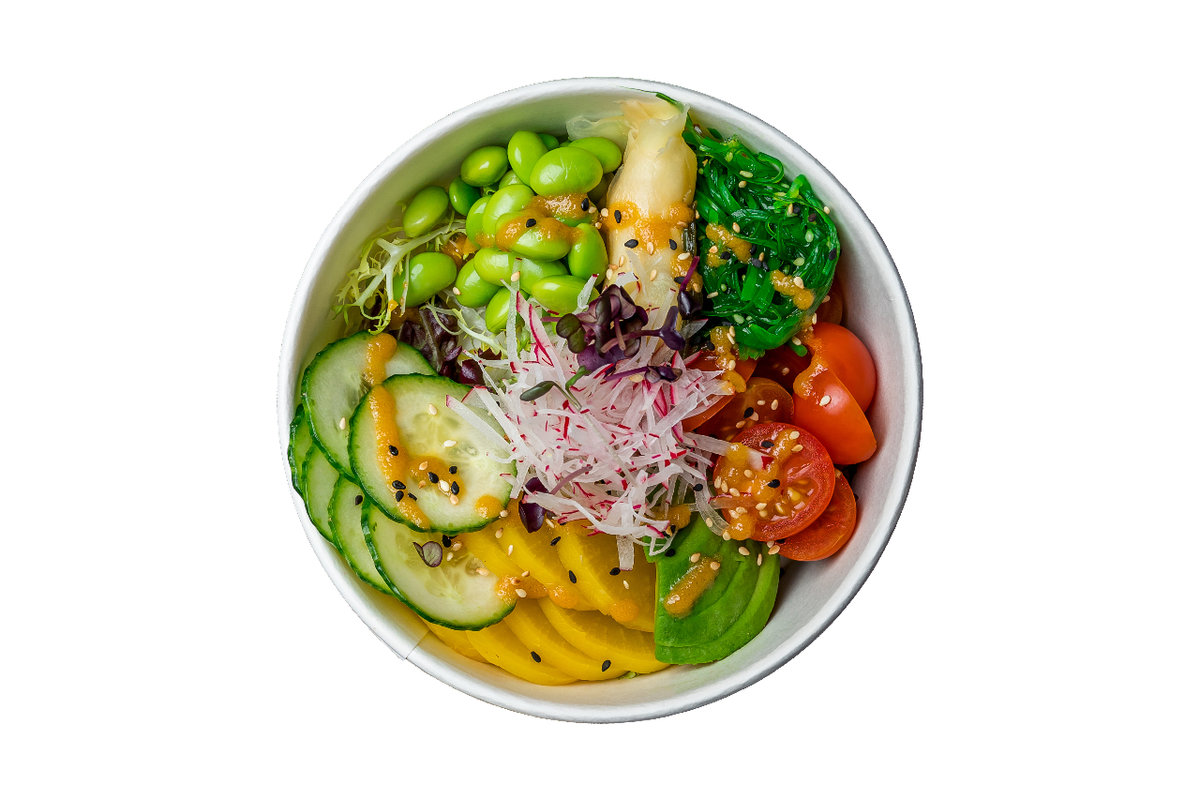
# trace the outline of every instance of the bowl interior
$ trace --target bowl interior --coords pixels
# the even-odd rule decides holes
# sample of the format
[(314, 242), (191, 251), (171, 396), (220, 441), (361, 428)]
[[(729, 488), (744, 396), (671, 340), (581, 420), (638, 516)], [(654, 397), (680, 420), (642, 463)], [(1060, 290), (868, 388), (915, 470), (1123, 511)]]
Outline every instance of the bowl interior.
[(569, 116), (616, 111), (618, 101), (658, 90), (688, 104), (697, 119), (783, 160), (790, 174), (805, 173), (832, 211), (844, 247), (839, 267), (846, 295), (848, 324), (867, 344), (875, 358), (880, 389), (868, 414), (880, 444), (877, 453), (858, 470), (854, 483), (859, 499), (859, 525), (850, 543), (831, 559), (808, 564), (790, 563), (784, 573), (776, 606), (767, 628), (749, 644), (719, 663), (697, 667), (678, 667), (634, 679), (546, 688), (527, 683), (499, 670), (459, 656), (431, 635), (407, 608), (363, 585), (309, 522), (297, 497), (297, 508), (319, 559), (343, 595), (365, 622), (393, 650), (433, 676), (483, 700), (526, 713), (567, 720), (612, 721), (655, 717), (684, 710), (718, 699), (768, 674), (806, 646), (833, 620), (865, 580), (891, 534), (911, 480), (920, 428), (920, 363), (913, 317), (895, 266), (869, 220), (843, 187), (810, 155), (778, 131), (738, 108), (683, 88), (639, 80), (575, 79), (525, 87), (484, 100), (437, 122), (388, 158), (358, 189), (333, 220), (313, 254), (296, 295), (283, 346), (279, 399), (280, 436), (286, 447), (288, 424), (297, 401), (297, 375), (319, 349), (340, 334), (339, 323), (330, 312), (330, 301), (363, 241), (394, 215), (395, 205), (429, 183), (451, 178), (464, 154), (481, 145), (506, 141), (512, 130), (529, 129), (561, 132)]

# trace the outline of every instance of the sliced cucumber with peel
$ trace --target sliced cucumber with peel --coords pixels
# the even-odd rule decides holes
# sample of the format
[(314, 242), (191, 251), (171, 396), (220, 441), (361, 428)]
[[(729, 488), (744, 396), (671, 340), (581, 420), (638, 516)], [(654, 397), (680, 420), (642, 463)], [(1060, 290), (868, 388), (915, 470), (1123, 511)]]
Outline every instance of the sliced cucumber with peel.
[[(365, 376), (368, 365), (369, 344), (375, 335), (364, 331), (334, 342), (321, 351), (306, 368), (301, 383), (302, 403), (316, 443), (339, 472), (349, 478), (354, 479), (348, 454), (348, 422), (355, 408), (370, 387)], [(413, 373), (432, 375), (436, 372), (417, 350), (400, 342), (384, 367), (385, 376)]]
[(390, 595), (391, 591), (376, 567), (366, 542), (362, 526), (362, 512), (364, 503), (368, 502), (361, 488), (351, 481), (339, 476), (330, 502), (329, 513), (334, 543), (357, 576), (373, 588)]
[(304, 499), (307, 512), (314, 525), (323, 536), (332, 543), (334, 541), (329, 518), (329, 507), (335, 486), (340, 475), (318, 447), (313, 447), (304, 462), (300, 496)]
[(443, 626), (460, 630), (478, 630), (496, 623), (512, 611), (516, 602), (500, 596), (500, 578), (483, 568), (482, 562), (462, 548), (456, 552), (444, 547), (440, 564), (431, 568), (418, 552), (418, 547), (434, 540), (441, 547), (440, 535), (420, 532), (390, 518), (373, 504), (363, 503), (362, 529), (377, 571), (392, 592), (424, 619)]
[(297, 407), (290, 429), (288, 453), (288, 460), (291, 471), (293, 488), (300, 494), (301, 486), (303, 464), (310, 450), (315, 446), (310, 427), (302, 404)]
[[(396, 411), (394, 420), (400, 439), (395, 445), (406, 453), (411, 465), (434, 460), (455, 468), (455, 473), (433, 474), (441, 482), (458, 487), (457, 493), (448, 492), (431, 481), (427, 473), (400, 479), (428, 521), (405, 519), (395, 497), (396, 489), (379, 464), (379, 427), (366, 400), (360, 403), (350, 422), (350, 461), (357, 480), (374, 504), (391, 518), (412, 528), (449, 533), (479, 529), (492, 521), (507, 504), (512, 490), (510, 478), (512, 466), (492, 456), (484, 436), (446, 405), (448, 396), (462, 401), (470, 389), (446, 378), (409, 374), (389, 377), (380, 386), (393, 397)], [(477, 416), (492, 426), (500, 437), (500, 426), (480, 412)], [(423, 480), (428, 484), (422, 488), (416, 485)]]

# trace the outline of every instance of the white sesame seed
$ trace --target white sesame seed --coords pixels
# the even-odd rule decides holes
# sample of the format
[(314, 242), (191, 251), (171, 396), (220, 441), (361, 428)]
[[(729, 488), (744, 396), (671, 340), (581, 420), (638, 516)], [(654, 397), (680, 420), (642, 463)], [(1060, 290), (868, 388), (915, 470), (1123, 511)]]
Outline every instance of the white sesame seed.
[(821, 304), (828, 303), (831, 299), (831, 295), (827, 295), (822, 299)]
[(744, 472), (743, 473), (746, 478), (750, 478), (753, 477), (753, 473), (750, 469), (746, 469), (742, 471)]
[(744, 188), (747, 186), (747, 182), (744, 180), (740, 181), (739, 180), (738, 187), (740, 188)]
[(507, 554), (511, 556), (513, 552), (515, 546), (510, 544), (507, 549)]
[(717, 253), (718, 249), (716, 245), (712, 245), (709, 249), (708, 253)]
[(761, 566), (762, 565), (763, 557), (761, 553), (759, 553), (757, 557), (757, 565)]
[(524, 577), (528, 577), (530, 574), (529, 570), (526, 570), (521, 573), (521, 577), (524, 578)]
[(648, 241), (646, 244), (646, 250), (649, 255), (653, 255), (655, 251), (655, 247), (653, 243)]
[(819, 400), (819, 405), (823, 407), (828, 405), (831, 401), (831, 397), (829, 395), (825, 395)]
[(766, 509), (767, 507), (767, 503), (765, 502), (761, 502), (756, 504), (755, 508), (760, 511)]
[(458, 496), (451, 494), (449, 498), (451, 505), (458, 505), (460, 501)]
[(658, 273), (658, 269), (653, 269), (655, 270), (652, 270), (649, 276), (649, 281), (654, 281), (657, 277)]
[(422, 461), (418, 466), (418, 471), (423, 471), (427, 470), (428, 466), (428, 461)]
[(503, 537), (502, 536), (503, 532), (499, 530), (495, 532), (495, 538), (499, 539)]
[(792, 344), (797, 346), (801, 346), (802, 344), (802, 340), (798, 337), (793, 337), (791, 341)]
[(829, 206), (825, 205), (827, 206), (823, 206), (823, 211), (825, 214), (829, 214), (831, 210)]
[(449, 439), (443, 442), (443, 448), (452, 448), (457, 445), (457, 440)]
[(776, 555), (780, 551), (780, 547), (777, 545), (773, 545), (775, 546), (770, 547), (768, 551), (768, 555)]
[(797, 445), (793, 447), (792, 447), (791, 451), (795, 453), (801, 452), (804, 448), (804, 446), (802, 445)]
[(785, 366), (781, 368), (781, 375), (785, 376), (789, 374), (790, 372), (790, 368)]
[(441, 490), (445, 492), (450, 492), (450, 487), (449, 482), (445, 480), (441, 480), (438, 485)]
[(338, 426), (339, 430), (345, 430), (347, 426), (347, 420), (344, 416), (339, 421)]
[(732, 538), (730, 533), (727, 531), (722, 533), (722, 539), (726, 541), (728, 541)]
[(707, 527), (711, 528), (715, 525), (711, 519), (705, 518), (704, 521)]
[(719, 292), (714, 291), (707, 294), (706, 297), (710, 299), (718, 296)]
[(746, 170), (742, 170), (738, 173), (745, 178), (749, 178), (753, 177), (753, 173)]
[(689, 253), (684, 252), (677, 255), (677, 260), (681, 261), (686, 260), (690, 257)]
[(697, 551), (697, 553), (692, 553), (689, 559), (691, 563), (697, 563), (700, 559), (700, 555)]
[(628, 580), (622, 580), (625, 589), (629, 591), (630, 587)]
[(804, 288), (804, 282), (801, 276), (794, 276), (793, 281), (794, 285), (800, 288)]
[(643, 376), (639, 374), (629, 376), (628, 380), (632, 383), (638, 383), (643, 380)]
[(510, 276), (510, 280), (514, 282), (518, 282), (521, 274), (519, 270), (513, 272)]
[(721, 565), (720, 561), (715, 561), (710, 562), (710, 568), (714, 571), (720, 570)]
[(436, 407), (431, 403), (427, 406), (427, 410), (430, 415), (435, 415), (438, 413)]
[(527, 592), (523, 589), (517, 588), (515, 593), (518, 597), (523, 598), (527, 597)]
[(740, 546), (738, 549), (739, 554), (746, 556), (750, 556), (750, 550), (744, 546)]
[(489, 574), (486, 568), (482, 567), (478, 567), (475, 571), (476, 574), (482, 576), (486, 576)]
[[(505, 510), (501, 510), (501, 511), (499, 515), (500, 518), (504, 518), (508, 516), (508, 512), (505, 508)], [(497, 538), (499, 538), (499, 534), (497, 534)]]
[(799, 438), (799, 434), (800, 435), (798, 431), (791, 431), (789, 434), (789, 439), (795, 440)]
[(774, 411), (778, 409), (779, 403), (778, 399), (772, 400), (772, 401), (770, 405), (770, 409)]
[(452, 560), (453, 556), (453, 552), (450, 552), (445, 554), (445, 560), (448, 561)]
[(732, 226), (732, 229), (734, 233), (740, 233), (741, 229), (739, 224), (735, 222)]
[(627, 262), (626, 257), (623, 253), (619, 258), (617, 264), (618, 267), (624, 267)]
[(461, 295), (461, 291), (457, 286), (453, 286), (455, 287), (452, 287), (452, 293), (457, 296)]

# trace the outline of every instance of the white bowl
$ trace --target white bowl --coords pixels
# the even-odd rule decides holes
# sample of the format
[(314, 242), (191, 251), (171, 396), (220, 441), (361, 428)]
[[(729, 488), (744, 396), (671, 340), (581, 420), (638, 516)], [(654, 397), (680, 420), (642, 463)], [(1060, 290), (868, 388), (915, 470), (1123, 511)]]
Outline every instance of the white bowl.
[(284, 335), (278, 390), (279, 437), (286, 453), (289, 423), (297, 403), (297, 375), (317, 351), (339, 334), (329, 304), (363, 241), (393, 214), (395, 205), (429, 183), (450, 179), (464, 154), (481, 145), (505, 142), (512, 131), (525, 129), (561, 131), (569, 116), (612, 108), (618, 100), (660, 91), (689, 105), (696, 118), (726, 135), (737, 134), (750, 146), (779, 157), (791, 173), (807, 174), (818, 195), (830, 206), (842, 243), (840, 267), (852, 329), (866, 342), (877, 363), (879, 389), (869, 415), (879, 442), (877, 453), (857, 471), (854, 481), (859, 498), (859, 525), (849, 544), (836, 555), (819, 563), (792, 563), (784, 572), (775, 609), (766, 628), (750, 643), (726, 659), (700, 667), (679, 666), (634, 679), (549, 687), (526, 683), (494, 667), (463, 658), (435, 639), (406, 607), (362, 584), (308, 520), (301, 501), (294, 496), (296, 509), (319, 560), (342, 595), (374, 633), (399, 655), (439, 680), (487, 702), (532, 715), (565, 720), (603, 722), (653, 718), (691, 709), (728, 695), (768, 675), (806, 647), (839, 615), (870, 574), (891, 534), (906, 497), (915, 464), (921, 421), (921, 367), (914, 320), (898, 272), (875, 228), (851, 196), (819, 162), (781, 132), (730, 104), (680, 87), (635, 79), (586, 78), (555, 81), (519, 88), (479, 101), (438, 121), (394, 152), (357, 188), (325, 230), (300, 280)]

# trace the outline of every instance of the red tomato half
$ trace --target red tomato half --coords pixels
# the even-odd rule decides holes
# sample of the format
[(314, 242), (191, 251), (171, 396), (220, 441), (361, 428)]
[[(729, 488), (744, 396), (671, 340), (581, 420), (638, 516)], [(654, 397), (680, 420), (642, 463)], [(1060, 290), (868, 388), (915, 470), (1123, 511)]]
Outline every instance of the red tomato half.
[(825, 445), (834, 463), (845, 465), (860, 463), (870, 457), (876, 449), (876, 440), (869, 421), (852, 394), (834, 372), (816, 362), (794, 382), (794, 423), (812, 433)]
[(754, 372), (754, 376), (770, 379), (786, 387), (790, 387), (797, 377), (809, 366), (811, 359), (810, 355), (799, 356), (788, 343), (784, 345), (767, 352), (759, 361)]
[(807, 527), (824, 511), (833, 496), (836, 472), (827, 450), (816, 437), (801, 428), (783, 423), (765, 423), (744, 430), (733, 439), (734, 447), (717, 461), (713, 475), (714, 486), (719, 493), (717, 500), (729, 525), (728, 531), (732, 538), (765, 541), (783, 539)]
[(745, 428), (761, 423), (777, 421), (790, 423), (793, 415), (793, 401), (791, 392), (776, 382), (765, 378), (751, 377), (747, 382), (746, 391), (733, 396), (715, 415), (697, 429), (699, 433), (728, 441)]
[(838, 470), (833, 496), (825, 510), (812, 524), (781, 542), (779, 554), (790, 559), (800, 561), (815, 561), (829, 557), (842, 548), (853, 534), (857, 518), (856, 500), (850, 485), (842, 473)]
[(845, 327), (833, 323), (819, 322), (813, 327), (811, 346), (814, 356), (836, 374), (864, 410), (870, 406), (876, 390), (876, 369), (869, 351), (860, 339)]

